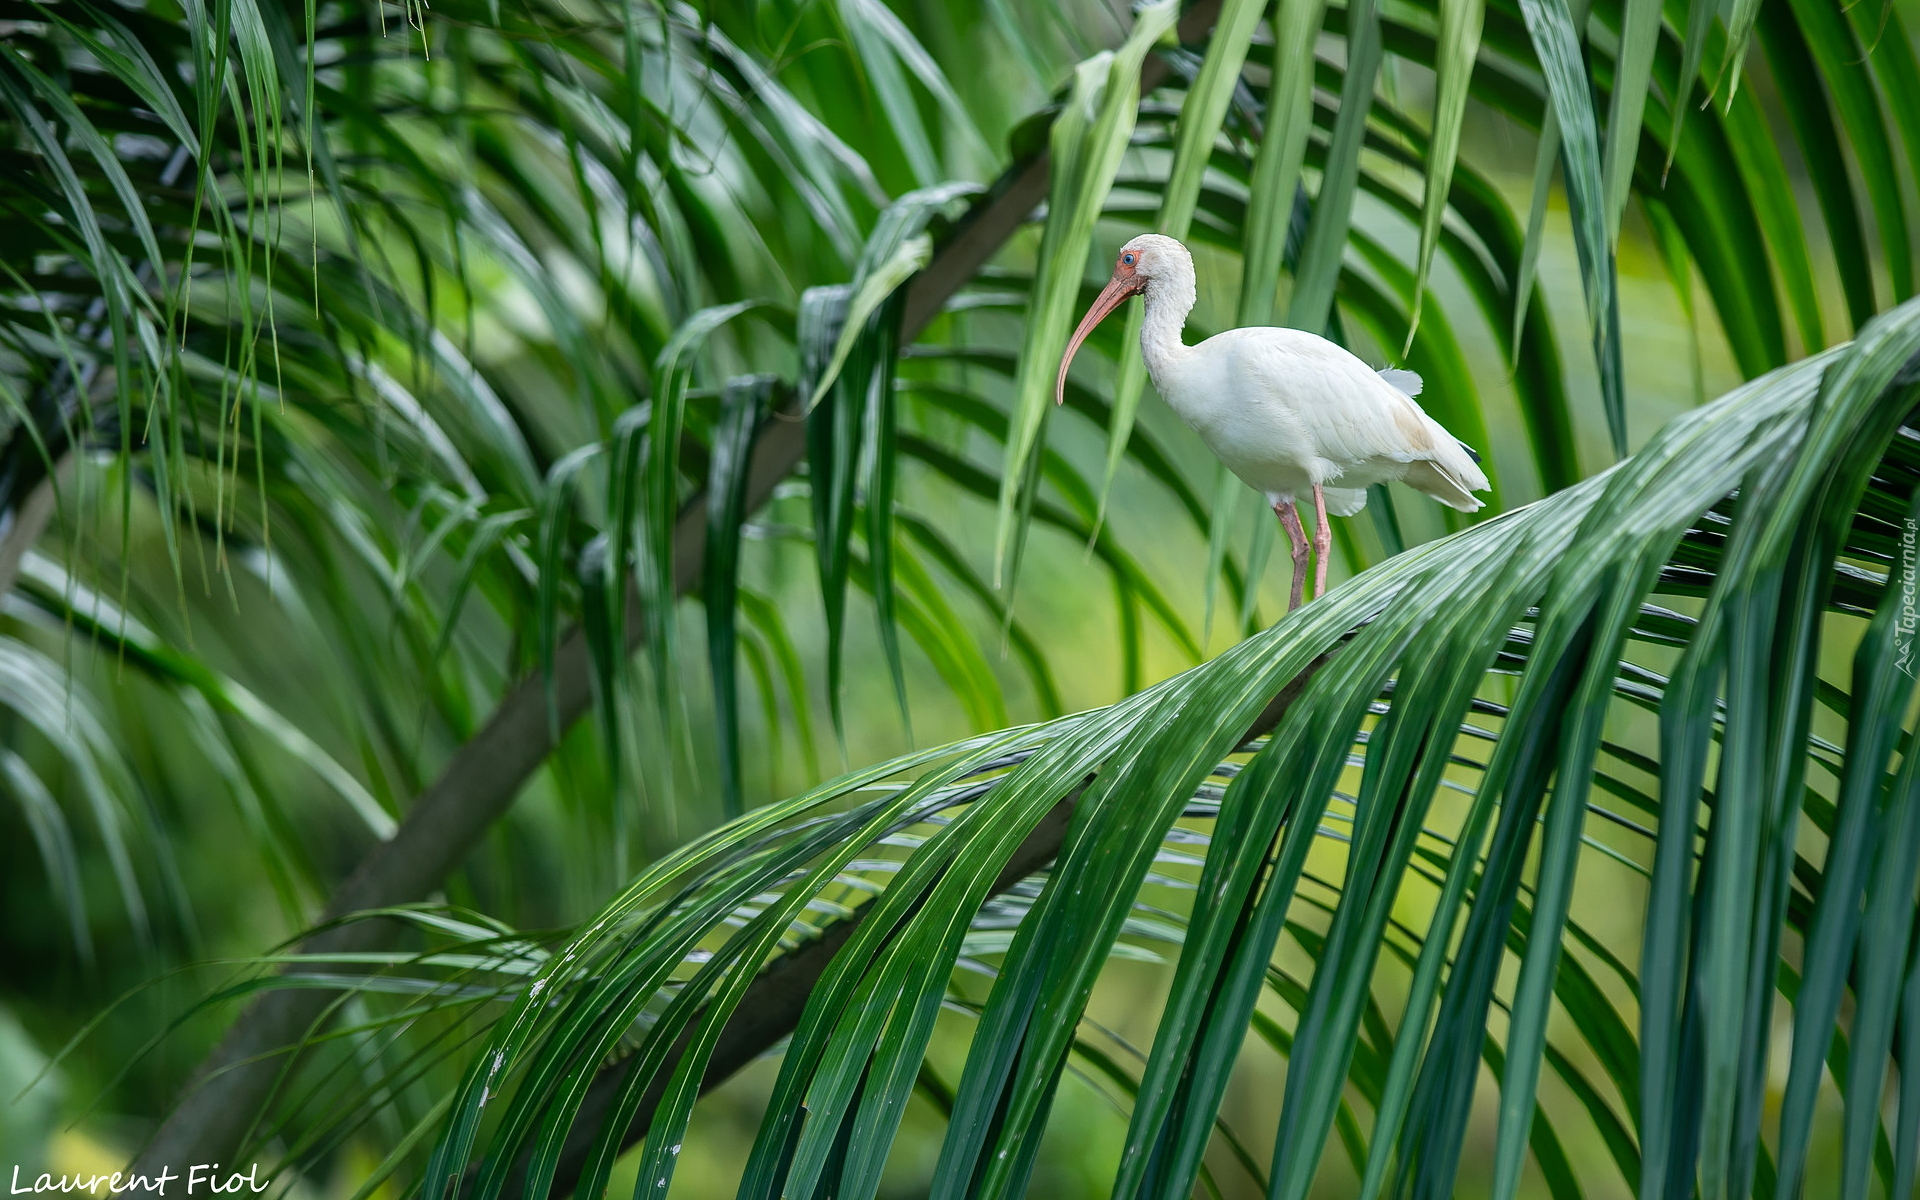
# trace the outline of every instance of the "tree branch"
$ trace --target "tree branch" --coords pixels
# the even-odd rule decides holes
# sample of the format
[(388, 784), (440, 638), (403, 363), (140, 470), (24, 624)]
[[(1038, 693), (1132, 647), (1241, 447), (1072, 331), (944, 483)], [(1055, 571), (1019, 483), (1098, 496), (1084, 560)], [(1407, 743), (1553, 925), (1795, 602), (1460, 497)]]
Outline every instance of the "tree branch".
[[(440, 776), (413, 804), (394, 837), (373, 847), (331, 897), (321, 923), (364, 910), (418, 901), (431, 893), (466, 856), (487, 828), (509, 808), (525, 782), (555, 747), (547, 706), (547, 682), (536, 673), (516, 683), (481, 730), (457, 751)], [(165, 1166), (228, 1160), (250, 1134), (272, 1095), (292, 1050), (327, 1013), (328, 994), (306, 988), (264, 992), (246, 1008), (196, 1072), (185, 1094), (136, 1158), (132, 1173), (155, 1175)], [(1049, 161), (1045, 151), (1010, 167), (952, 231), (928, 266), (910, 282), (903, 310), (902, 344), (910, 343), (944, 308), (947, 302), (1028, 219), (1046, 194)], [(798, 464), (805, 450), (804, 423), (775, 420), (761, 430), (750, 467), (746, 511), (759, 508)], [(570, 727), (591, 705), (590, 665), (584, 633), (576, 626), (561, 642), (552, 661), (552, 688), (559, 729)], [(705, 503), (698, 498), (683, 510), (675, 530), (674, 574), (676, 590), (684, 595), (701, 579), (705, 540)], [(359, 920), (315, 934), (300, 947), (307, 954), (375, 949), (394, 935), (390, 923)], [(1216, 18), (1220, 0), (1198, 0), (1178, 27), (1183, 40), (1200, 41)], [(1141, 75), (1143, 94), (1163, 81), (1168, 68), (1157, 58), (1148, 58)], [(632, 649), (645, 623), (636, 616), (627, 622)], [(798, 967), (786, 977), (811, 983), (818, 975)]]

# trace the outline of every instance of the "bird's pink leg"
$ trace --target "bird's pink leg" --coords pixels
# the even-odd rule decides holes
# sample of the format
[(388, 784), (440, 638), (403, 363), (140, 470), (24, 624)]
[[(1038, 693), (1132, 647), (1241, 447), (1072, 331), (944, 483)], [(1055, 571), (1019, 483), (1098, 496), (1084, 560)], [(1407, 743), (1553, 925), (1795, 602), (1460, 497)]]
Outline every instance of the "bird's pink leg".
[(1308, 540), (1294, 501), (1288, 500), (1274, 504), (1273, 508), (1289, 538), (1293, 572), (1288, 611), (1298, 608), (1302, 601), (1307, 569)]
[(1330, 528), (1321, 485), (1315, 483), (1313, 490), (1318, 525), (1313, 536), (1313, 545), (1315, 553), (1315, 583), (1314, 598), (1319, 598), (1326, 591), (1327, 560), (1331, 544)]

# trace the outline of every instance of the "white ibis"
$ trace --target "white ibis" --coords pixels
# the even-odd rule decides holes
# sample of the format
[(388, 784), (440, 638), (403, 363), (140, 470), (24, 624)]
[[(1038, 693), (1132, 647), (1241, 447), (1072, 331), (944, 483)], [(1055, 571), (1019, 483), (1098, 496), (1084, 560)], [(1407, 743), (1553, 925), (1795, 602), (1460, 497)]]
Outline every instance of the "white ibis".
[(1476, 454), (1425, 413), (1412, 398), (1422, 389), (1419, 375), (1408, 370), (1374, 370), (1352, 353), (1320, 336), (1287, 327), (1251, 327), (1228, 330), (1191, 347), (1182, 342), (1182, 328), (1196, 298), (1192, 255), (1177, 239), (1148, 233), (1123, 245), (1112, 276), (1073, 334), (1062, 359), (1055, 401), (1061, 402), (1070, 361), (1093, 327), (1133, 295), (1143, 296), (1142, 355), (1156, 390), (1233, 473), (1268, 500), (1290, 539), (1294, 571), (1289, 610), (1301, 604), (1308, 546), (1295, 498), (1310, 490), (1315, 505), (1315, 597), (1324, 593), (1330, 538), (1327, 514), (1350, 516), (1365, 507), (1368, 486), (1398, 479), (1451, 508), (1471, 512), (1483, 506), (1471, 493), (1490, 488)]

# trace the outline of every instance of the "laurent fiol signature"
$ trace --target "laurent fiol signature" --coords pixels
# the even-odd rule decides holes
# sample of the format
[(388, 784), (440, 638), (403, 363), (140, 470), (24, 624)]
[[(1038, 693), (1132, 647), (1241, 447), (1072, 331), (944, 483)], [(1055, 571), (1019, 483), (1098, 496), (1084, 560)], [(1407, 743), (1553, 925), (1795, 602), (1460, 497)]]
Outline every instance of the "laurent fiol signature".
[[(122, 1172), (95, 1176), (41, 1174), (29, 1183), (23, 1183), (19, 1166), (12, 1167), (10, 1191), (13, 1195), (82, 1192), (98, 1196), (144, 1193), (164, 1197), (169, 1183), (182, 1181), (182, 1176), (166, 1166), (156, 1175), (129, 1174)], [(268, 1189), (272, 1180), (258, 1180), (258, 1163), (253, 1163), (247, 1173), (230, 1172), (222, 1175), (219, 1163), (190, 1165), (184, 1179), (185, 1195), (250, 1192), (257, 1193)]]

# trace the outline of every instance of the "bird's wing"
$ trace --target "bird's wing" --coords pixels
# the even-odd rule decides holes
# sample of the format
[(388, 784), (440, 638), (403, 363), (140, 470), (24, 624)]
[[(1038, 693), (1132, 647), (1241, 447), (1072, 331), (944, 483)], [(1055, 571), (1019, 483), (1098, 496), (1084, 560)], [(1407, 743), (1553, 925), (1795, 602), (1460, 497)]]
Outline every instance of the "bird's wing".
[(1334, 344), (1317, 340), (1313, 343), (1294, 342), (1285, 347), (1287, 353), (1259, 354), (1251, 362), (1263, 388), (1290, 397), (1294, 411), (1319, 456), (1336, 464), (1353, 465), (1373, 459), (1407, 462), (1432, 456), (1437, 428), (1404, 390)]
[(1303, 331), (1278, 328), (1247, 328), (1220, 335), (1214, 340), (1231, 339), (1238, 368), (1254, 391), (1285, 405), (1315, 455), (1345, 472), (1370, 461), (1430, 464), (1434, 489), (1446, 493), (1446, 502), (1478, 507), (1470, 493), (1488, 487), (1486, 478), (1462, 445), (1411, 398), (1421, 385), (1417, 373), (1396, 369), (1377, 372), (1341, 346)]

